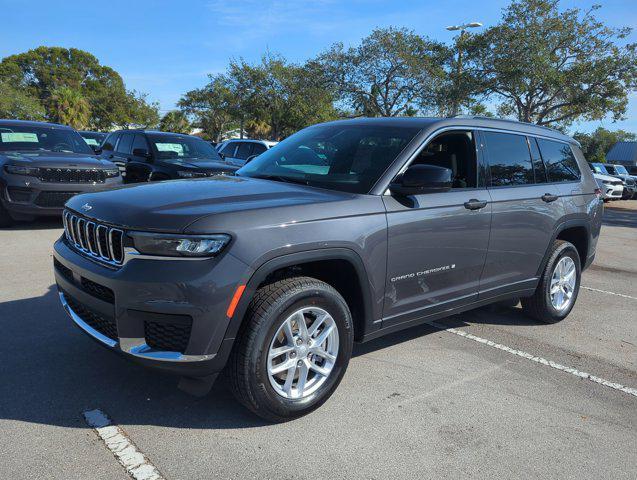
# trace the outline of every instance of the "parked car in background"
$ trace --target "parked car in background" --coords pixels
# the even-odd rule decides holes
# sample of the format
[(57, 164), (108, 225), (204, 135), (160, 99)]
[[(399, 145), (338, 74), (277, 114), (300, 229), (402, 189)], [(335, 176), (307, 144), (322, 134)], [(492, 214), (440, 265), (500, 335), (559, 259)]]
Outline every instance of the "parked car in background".
[(74, 129), (66, 126), (41, 122), (10, 120), (0, 120), (0, 227), (10, 226), (16, 220), (31, 220), (39, 216), (60, 216), (65, 202), (78, 193), (93, 192), (119, 185), (122, 181), (118, 169), (113, 163), (96, 157), (94, 152)]
[[(182, 376), (180, 388), (202, 396), (226, 365), (229, 383), (240, 402), (269, 421), (285, 421), (305, 414), (322, 405), (338, 387), (352, 355), (353, 341), (366, 341), (415, 325), (507, 299), (522, 297), (523, 311), (538, 321), (552, 323), (565, 319), (577, 300), (581, 272), (593, 262), (601, 226), (603, 207), (592, 174), (577, 143), (560, 132), (523, 123), (483, 118), (373, 118), (331, 122), (303, 129), (241, 168), (234, 176), (221, 176), (166, 185), (153, 184), (73, 198), (66, 206), (66, 232), (55, 244), (53, 266), (61, 304), (78, 327), (105, 347), (147, 366)], [(93, 252), (109, 234), (113, 239), (109, 257), (103, 258)], [(97, 226), (98, 238), (83, 237), (83, 224)]]
[(620, 165), (615, 165), (603, 163), (591, 163), (591, 167), (595, 173), (601, 174), (616, 178), (622, 181), (624, 186), (623, 191), (622, 199), (629, 199), (633, 197), (637, 188), (635, 180), (633, 176), (629, 174), (627, 170)]
[(245, 165), (246, 161), (252, 157), (257, 156), (271, 148), (279, 142), (260, 140), (238, 139), (232, 139), (221, 143), (216, 147), (218, 151), (227, 162), (238, 167)]
[(605, 202), (612, 200), (621, 200), (624, 192), (623, 181), (615, 177), (598, 173), (593, 170), (593, 176), (602, 192), (602, 197)]
[(108, 135), (99, 152), (102, 156), (114, 162), (119, 168), (126, 182), (131, 183), (151, 181), (158, 181), (182, 178), (194, 178), (234, 172), (238, 167), (225, 162), (214, 148), (206, 141), (194, 136), (150, 130), (119, 130)]
[(108, 134), (106, 133), (91, 131), (79, 131), (80, 134), (84, 139), (89, 146), (94, 150), (98, 149)]

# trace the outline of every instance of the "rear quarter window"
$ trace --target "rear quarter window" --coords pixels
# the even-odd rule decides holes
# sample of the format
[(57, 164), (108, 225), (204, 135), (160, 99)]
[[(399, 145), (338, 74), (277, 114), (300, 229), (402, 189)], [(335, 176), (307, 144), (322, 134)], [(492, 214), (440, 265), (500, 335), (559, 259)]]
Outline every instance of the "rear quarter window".
[(581, 178), (581, 172), (570, 145), (565, 143), (542, 139), (538, 139), (537, 141), (543, 159), (546, 166), (548, 181), (553, 182), (575, 181)]

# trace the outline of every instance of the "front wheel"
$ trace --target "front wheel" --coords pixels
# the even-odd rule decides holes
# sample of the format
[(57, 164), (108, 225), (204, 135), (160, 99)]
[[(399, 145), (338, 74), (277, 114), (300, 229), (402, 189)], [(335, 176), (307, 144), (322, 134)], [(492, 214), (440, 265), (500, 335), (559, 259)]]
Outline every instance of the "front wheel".
[(569, 242), (557, 239), (553, 244), (545, 269), (533, 296), (521, 299), (523, 310), (530, 316), (544, 323), (555, 323), (565, 318), (573, 308), (579, 291), (581, 274), (581, 264), (578, 252), (574, 245)]
[(9, 213), (3, 205), (1, 201), (0, 202), (0, 228), (9, 227), (13, 225), (14, 221), (12, 217), (11, 217)]
[(270, 421), (280, 422), (299, 417), (308, 413), (322, 405), (336, 389), (345, 372), (351, 356), (353, 340), (352, 320), (348, 306), (342, 296), (329, 284), (310, 277), (295, 277), (281, 280), (265, 286), (257, 291), (250, 305), (229, 364), (232, 389), (238, 400), (256, 414)]

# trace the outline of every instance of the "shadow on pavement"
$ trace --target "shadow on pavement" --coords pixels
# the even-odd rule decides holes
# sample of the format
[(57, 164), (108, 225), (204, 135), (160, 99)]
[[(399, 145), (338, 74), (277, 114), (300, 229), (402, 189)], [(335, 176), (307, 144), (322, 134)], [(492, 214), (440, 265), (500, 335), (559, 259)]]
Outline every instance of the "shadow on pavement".
[[(85, 427), (81, 414), (86, 409), (101, 408), (112, 416), (115, 422), (124, 425), (153, 425), (178, 428), (218, 429), (259, 427), (266, 424), (235, 401), (223, 376), (219, 378), (210, 394), (202, 398), (195, 398), (176, 389), (177, 378), (146, 369), (102, 348), (74, 326), (59, 304), (55, 286), (51, 285), (44, 296), (0, 303), (0, 324), (4, 337), (0, 382), (3, 394), (0, 398), (0, 418), (4, 419), (77, 428)], [(424, 324), (391, 334), (365, 344), (355, 345), (354, 356), (359, 356), (440, 331), (433, 326)], [(475, 322), (528, 325), (534, 323), (515, 310), (505, 309), (497, 314), (490, 309), (448, 318), (439, 322), (455, 327), (465, 325), (463, 318)]]
[(604, 208), (603, 221), (604, 225), (624, 227), (637, 228), (637, 210), (625, 209), (613, 207), (613, 208)]
[(51, 217), (40, 217), (33, 221), (28, 222), (24, 221), (17, 221), (10, 227), (2, 229), (5, 231), (37, 230), (58, 229), (63, 228), (61, 216), (53, 216)]

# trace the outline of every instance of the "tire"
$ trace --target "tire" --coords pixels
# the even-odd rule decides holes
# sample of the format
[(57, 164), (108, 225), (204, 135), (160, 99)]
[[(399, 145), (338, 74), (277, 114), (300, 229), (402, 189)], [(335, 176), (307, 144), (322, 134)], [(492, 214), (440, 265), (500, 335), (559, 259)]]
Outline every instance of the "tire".
[[(352, 353), (353, 333), (351, 313), (343, 297), (329, 284), (310, 277), (294, 277), (279, 280), (260, 288), (252, 299), (229, 361), (229, 377), (233, 392), (238, 401), (258, 416), (272, 422), (283, 422), (305, 415), (322, 405), (334, 392), (346, 371)], [(331, 348), (336, 357), (331, 361), (307, 351), (319, 347), (309, 341), (293, 348), (298, 340), (289, 339), (284, 324), (291, 318), (302, 318), (311, 331), (321, 311), (327, 313), (328, 317), (320, 314), (320, 318), (331, 318), (319, 323), (313, 338), (319, 338), (324, 333), (329, 335), (321, 345), (325, 352)], [(269, 359), (270, 348), (281, 348), (295, 350)], [(301, 372), (307, 372), (306, 388), (298, 386)], [(274, 374), (268, 369), (300, 364), (304, 366), (290, 366), (280, 373)], [(290, 319), (291, 333), (299, 334), (299, 324)], [(321, 375), (312, 369), (317, 365), (325, 371), (329, 371), (327, 375)], [(291, 380), (288, 397), (285, 391), (289, 376)], [(301, 311), (303, 316), (290, 316)], [(296, 390), (292, 389), (296, 380)], [(315, 366), (308, 369), (310, 363)]]
[[(581, 277), (581, 261), (577, 250), (573, 244), (563, 240), (556, 240), (552, 245), (548, 260), (535, 292), (532, 297), (522, 298), (522, 306), (525, 313), (531, 317), (544, 323), (555, 323), (564, 319), (571, 311), (577, 299)], [(566, 290), (572, 289), (571, 298), (560, 308), (556, 308), (551, 296), (551, 283), (558, 264), (564, 265), (570, 265), (569, 260), (562, 260), (568, 257), (574, 265), (574, 285), (567, 287), (566, 283), (562, 289), (562, 298), (566, 298)]]
[(6, 209), (2, 204), (0, 201), (0, 228), (10, 227), (14, 224), (14, 220)]

